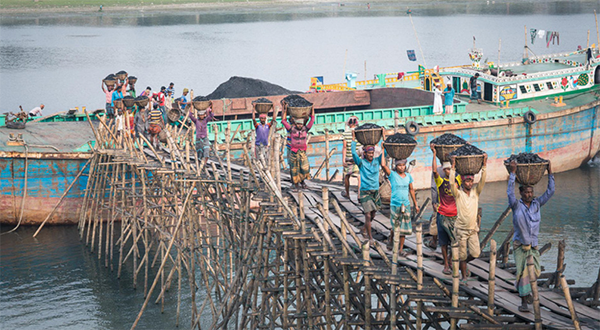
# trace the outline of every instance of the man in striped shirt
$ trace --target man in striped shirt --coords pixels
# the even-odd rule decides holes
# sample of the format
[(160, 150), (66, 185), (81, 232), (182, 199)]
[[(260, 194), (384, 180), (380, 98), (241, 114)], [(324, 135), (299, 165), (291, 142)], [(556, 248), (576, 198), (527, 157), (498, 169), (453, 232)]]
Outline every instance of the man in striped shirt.
[(159, 145), (158, 136), (161, 131), (164, 124), (163, 119), (162, 113), (159, 108), (157, 104), (153, 104), (153, 108), (150, 112), (150, 123), (148, 131), (150, 134), (150, 141), (157, 149)]

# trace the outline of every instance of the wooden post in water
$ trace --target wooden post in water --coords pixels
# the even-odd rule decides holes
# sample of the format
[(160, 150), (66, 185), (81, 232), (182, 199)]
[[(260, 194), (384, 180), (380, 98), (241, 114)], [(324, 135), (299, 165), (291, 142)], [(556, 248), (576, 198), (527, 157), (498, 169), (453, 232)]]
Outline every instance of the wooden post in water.
[[(372, 305), (371, 296), (371, 288), (370, 277), (367, 273), (363, 273), (364, 283), (364, 290), (365, 312), (364, 318), (365, 322), (365, 330), (371, 330), (371, 309), (372, 311), (371, 303)], [(369, 240), (365, 240), (362, 244), (362, 248), (363, 264), (364, 267), (368, 267), (370, 264), (370, 244)]]
[[(422, 247), (423, 243), (422, 234), (422, 226), (419, 222), (416, 227), (416, 242), (417, 264), (417, 290), (423, 290), (423, 258)], [(422, 300), (417, 302), (417, 309), (416, 328), (420, 330), (422, 327), (422, 312), (423, 304)]]
[(560, 275), (563, 273), (564, 269), (564, 262), (565, 244), (565, 240), (560, 240), (558, 246), (557, 263), (557, 267), (554, 279), (555, 279), (555, 287), (558, 287), (560, 284)]
[[(457, 241), (451, 245), (452, 255), (452, 292), (451, 305), (454, 309), (458, 307), (460, 278), (459, 280), (459, 261), (458, 250), (459, 250)], [(451, 330), (457, 330), (457, 325), (458, 319), (452, 317), (451, 322)]]
[(492, 239), (490, 243), (489, 278), (488, 279), (488, 314), (493, 317), (495, 308), (494, 304), (495, 292), (495, 280), (496, 258), (496, 241)]
[[(327, 187), (322, 187), (322, 201), (324, 213), (323, 216), (328, 216), (329, 210), (329, 191)], [(324, 221), (323, 225), (326, 231), (329, 231), (329, 226), (328, 222)]]
[(532, 255), (527, 257), (527, 264), (528, 270), (533, 299), (533, 305), (535, 321), (535, 330), (542, 330), (542, 323), (540, 305), (537, 282), (537, 277), (535, 273), (534, 261)]
[(581, 329), (579, 320), (578, 319), (571, 296), (569, 288), (565, 277), (563, 273), (560, 276), (560, 284), (567, 303), (568, 308), (571, 315), (571, 319), (572, 319), (574, 327), (576, 330), (580, 330)]

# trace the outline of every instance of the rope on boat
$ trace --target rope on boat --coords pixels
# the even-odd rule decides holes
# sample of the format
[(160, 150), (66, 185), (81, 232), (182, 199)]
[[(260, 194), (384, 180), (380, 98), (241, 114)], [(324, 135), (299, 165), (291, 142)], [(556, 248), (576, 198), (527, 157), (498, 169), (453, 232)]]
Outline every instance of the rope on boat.
[(16, 226), (12, 229), (11, 230), (4, 233), (0, 234), (0, 236), (3, 235), (16, 231), (19, 227), (22, 221), (24, 210), (25, 202), (27, 195), (28, 172), (28, 146), (26, 142), (24, 142), (25, 154), (25, 159), (24, 180), (24, 188), (23, 195), (21, 203), (21, 208), (19, 220)]
[(415, 35), (419, 48), (424, 65), (427, 69), (427, 66), (424, 55), (422, 49), (417, 33), (415, 26), (412, 19), (412, 14), (409, 13), (408, 15), (410, 19)]

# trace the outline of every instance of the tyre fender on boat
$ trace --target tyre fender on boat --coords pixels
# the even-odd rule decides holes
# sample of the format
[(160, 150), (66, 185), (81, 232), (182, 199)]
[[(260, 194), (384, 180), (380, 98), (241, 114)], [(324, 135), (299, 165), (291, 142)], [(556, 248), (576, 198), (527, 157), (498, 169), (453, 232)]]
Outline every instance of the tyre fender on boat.
[(408, 121), (404, 126), (407, 134), (414, 136), (414, 135), (418, 134), (420, 129), (418, 124), (414, 121)]
[(533, 111), (529, 110), (523, 116), (524, 119), (526, 123), (531, 124), (535, 123), (537, 119), (537, 117), (535, 113)]

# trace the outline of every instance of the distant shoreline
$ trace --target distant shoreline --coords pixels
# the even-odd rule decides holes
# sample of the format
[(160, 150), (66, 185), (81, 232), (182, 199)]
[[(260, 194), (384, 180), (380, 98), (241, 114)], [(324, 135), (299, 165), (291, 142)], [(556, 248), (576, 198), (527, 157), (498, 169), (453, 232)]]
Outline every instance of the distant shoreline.
[[(357, 4), (364, 4), (366, 9), (367, 0), (351, 0), (335, 1), (327, 0), (323, 1), (315, 0), (277, 0), (273, 1), (262, 1), (210, 2), (159, 4), (145, 4), (115, 5), (103, 6), (102, 13), (115, 13), (137, 11), (153, 11), (212, 10), (243, 9), (263, 9), (271, 7), (308, 7), (316, 5), (322, 6), (329, 4), (333, 5), (338, 3)], [(28, 7), (0, 8), (0, 15), (23, 14), (65, 13), (99, 13), (99, 5), (86, 5), (84, 6), (62, 6)], [(401, 3), (412, 4), (419, 4), (430, 3), (426, 0), (414, 0), (410, 2), (406, 0), (396, 1), (380, 1), (370, 1), (370, 3), (390, 3), (397, 4)], [(461, 2), (471, 2), (467, 0)]]

